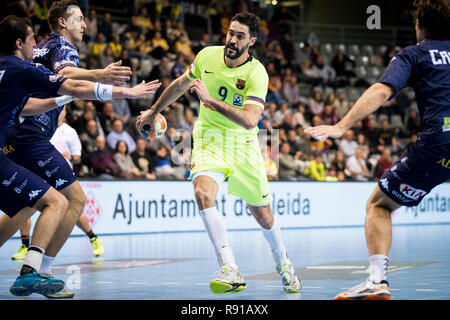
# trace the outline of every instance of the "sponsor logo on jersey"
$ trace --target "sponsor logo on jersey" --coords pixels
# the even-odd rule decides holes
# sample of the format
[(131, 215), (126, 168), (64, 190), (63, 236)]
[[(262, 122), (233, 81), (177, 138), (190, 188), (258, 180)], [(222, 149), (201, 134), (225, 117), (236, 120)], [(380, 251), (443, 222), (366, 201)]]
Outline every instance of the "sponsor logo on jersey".
[(50, 157), (50, 158), (44, 161), (40, 160), (38, 161), (38, 165), (39, 167), (43, 167), (49, 163), (53, 158), (54, 157)]
[(2, 149), (3, 154), (6, 155), (15, 151), (15, 149), (10, 145), (6, 146), (5, 145)]
[(29, 194), (29, 200), (31, 200), (39, 194), (42, 190), (32, 190)]
[(33, 59), (38, 58), (40, 58), (46, 55), (49, 51), (49, 49), (47, 48), (34, 48), (33, 51)]
[(49, 81), (54, 83), (56, 82), (61, 78), (62, 78), (61, 76), (57, 75), (52, 75), (50, 76), (49, 77)]
[(67, 182), (69, 182), (63, 179), (57, 179), (55, 185), (57, 188), (63, 185)]
[(58, 172), (58, 171), (60, 167), (58, 167), (54, 168), (54, 169), (50, 171), (51, 170), (46, 170), (45, 173), (47, 176), (47, 177), (51, 177), (54, 173)]
[(233, 100), (233, 105), (238, 106), (242, 106), (243, 102), (243, 96), (238, 94), (235, 94)]
[(385, 179), (381, 179), (379, 180), (383, 188), (387, 191), (389, 191), (389, 183), (387, 179), (388, 178), (383, 178)]
[(12, 177), (8, 180), (5, 180), (1, 183), (5, 186), (9, 186), (15, 179), (17, 175), (17, 172), (15, 172)]
[(239, 79), (237, 79), (236, 86), (237, 89), (241, 90), (245, 88), (245, 80)]
[(441, 159), (436, 163), (439, 164), (445, 168), (450, 169), (450, 158), (446, 159), (445, 157)]
[(409, 199), (416, 200), (425, 195), (427, 192), (423, 190), (412, 187), (409, 185), (405, 183), (401, 183), (400, 186), (400, 191), (403, 195)]
[(19, 187), (16, 187), (15, 186), (14, 191), (19, 194), (21, 193), (23, 188), (27, 185), (28, 180), (25, 180)]

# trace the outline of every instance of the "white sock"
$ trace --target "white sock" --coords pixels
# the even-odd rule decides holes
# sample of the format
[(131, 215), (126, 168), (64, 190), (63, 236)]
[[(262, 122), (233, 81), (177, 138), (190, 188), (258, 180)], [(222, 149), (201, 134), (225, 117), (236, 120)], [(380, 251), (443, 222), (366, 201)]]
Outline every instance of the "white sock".
[(43, 258), (43, 254), (45, 253), (45, 250), (36, 246), (30, 246), (30, 248), (34, 247), (39, 249), (41, 252), (34, 250), (28, 250), (26, 257), (23, 263), (23, 265), (25, 265), (33, 268), (37, 272), (40, 268), (41, 263)]
[(43, 273), (50, 274), (51, 272), (51, 267), (55, 257), (51, 257), (49, 256), (43, 255), (42, 262), (40, 268), (39, 273)]
[(383, 280), (387, 280), (388, 263), (389, 261), (388, 257), (384, 255), (380, 254), (378, 254), (370, 256), (369, 261), (369, 280), (375, 283), (379, 283)]
[(219, 264), (221, 266), (224, 264), (230, 264), (235, 266), (235, 262), (233, 254), (228, 242), (227, 233), (226, 227), (219, 213), (215, 207), (211, 207), (199, 211), (206, 231), (214, 247)]
[(286, 251), (281, 235), (281, 230), (277, 220), (274, 216), (274, 222), (272, 228), (268, 230), (263, 228), (263, 234), (270, 247), (272, 251), (274, 260), (277, 268), (281, 268), (285, 264), (287, 260), (287, 256)]

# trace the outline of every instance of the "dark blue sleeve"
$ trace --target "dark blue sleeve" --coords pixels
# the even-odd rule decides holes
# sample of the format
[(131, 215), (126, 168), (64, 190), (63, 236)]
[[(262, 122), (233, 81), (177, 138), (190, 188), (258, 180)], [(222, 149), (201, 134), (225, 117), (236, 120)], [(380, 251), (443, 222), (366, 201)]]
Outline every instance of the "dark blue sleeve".
[(66, 45), (55, 47), (50, 51), (50, 65), (53, 71), (57, 73), (65, 67), (78, 67), (79, 61), (79, 56), (77, 50)]
[(41, 98), (48, 97), (54, 97), (58, 96), (57, 92), (66, 78), (55, 74), (42, 65), (38, 64), (34, 64), (27, 67), (27, 75), (25, 82), (26, 86), (25, 86), (28, 95), (35, 96), (39, 95)]
[(408, 81), (410, 80), (412, 73), (413, 62), (412, 61), (412, 55), (407, 50), (403, 50), (395, 56), (392, 59), (384, 73), (381, 77), (377, 82), (386, 84), (390, 85), (393, 89), (393, 93), (389, 99), (392, 99), (399, 91), (408, 86)]

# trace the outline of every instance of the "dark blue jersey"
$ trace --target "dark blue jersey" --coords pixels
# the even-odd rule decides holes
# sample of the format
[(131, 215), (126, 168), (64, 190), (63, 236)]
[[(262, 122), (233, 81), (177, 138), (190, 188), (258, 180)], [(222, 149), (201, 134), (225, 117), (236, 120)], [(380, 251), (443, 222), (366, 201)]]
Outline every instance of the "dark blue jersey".
[[(67, 41), (67, 39), (57, 33), (51, 33), (49, 37), (40, 42), (33, 51), (33, 62), (40, 63), (56, 74), (63, 68), (68, 66), (73, 67), (77, 67), (79, 62), (79, 57), (77, 48)], [(43, 114), (27, 117), (24, 120), (20, 125), (14, 129), (11, 138), (12, 142), (48, 141), (52, 137), (58, 126), (58, 117), (64, 107), (59, 107)]]
[(394, 93), (391, 98), (395, 96), (399, 91), (406, 87), (410, 87), (414, 90), (422, 124), (423, 130), (419, 135), (419, 143), (423, 145), (431, 147), (450, 143), (450, 41), (428, 40), (424, 40), (416, 45), (407, 47), (402, 50), (392, 59), (385, 72), (377, 82), (389, 84), (393, 89)]
[[(61, 85), (66, 79), (55, 74), (42, 65), (31, 61), (25, 60), (13, 55), (0, 56), (0, 145), (3, 149), (7, 136), (13, 127), (17, 124), (19, 115), (30, 97), (39, 96), (43, 98), (55, 97)], [(4, 152), (0, 152), (1, 158)]]

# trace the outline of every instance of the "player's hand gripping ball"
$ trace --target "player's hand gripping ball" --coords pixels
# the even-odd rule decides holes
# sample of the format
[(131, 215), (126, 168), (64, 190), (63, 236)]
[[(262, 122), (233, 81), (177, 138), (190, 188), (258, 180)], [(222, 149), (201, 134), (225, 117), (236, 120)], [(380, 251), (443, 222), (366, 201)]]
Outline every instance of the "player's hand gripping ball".
[(166, 131), (167, 127), (167, 123), (165, 118), (162, 114), (158, 113), (155, 118), (154, 128), (152, 125), (148, 123), (144, 123), (141, 134), (146, 138), (154, 137), (159, 139), (159, 138), (163, 137)]

